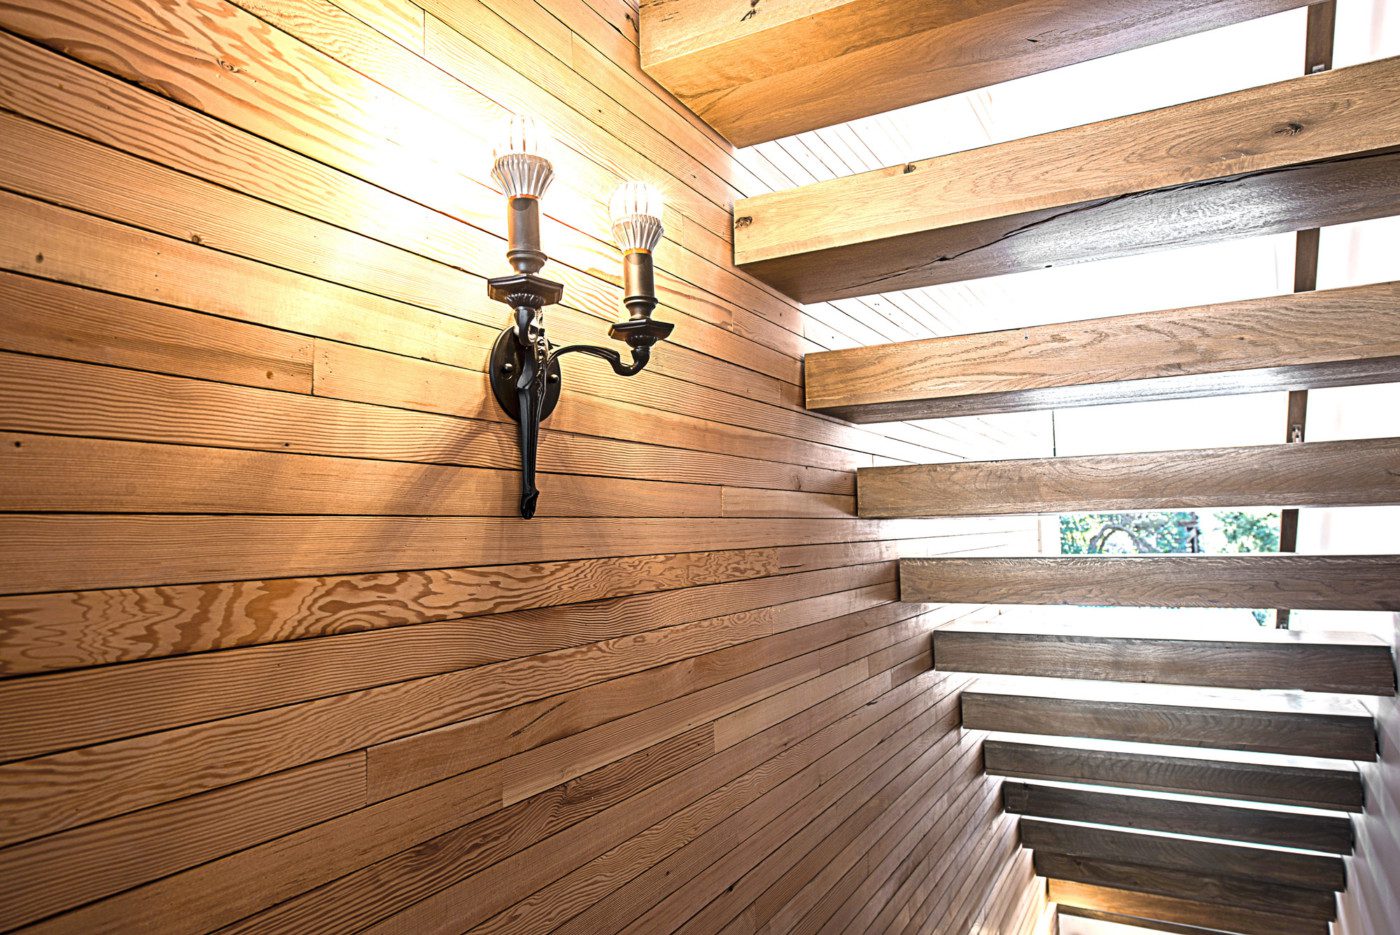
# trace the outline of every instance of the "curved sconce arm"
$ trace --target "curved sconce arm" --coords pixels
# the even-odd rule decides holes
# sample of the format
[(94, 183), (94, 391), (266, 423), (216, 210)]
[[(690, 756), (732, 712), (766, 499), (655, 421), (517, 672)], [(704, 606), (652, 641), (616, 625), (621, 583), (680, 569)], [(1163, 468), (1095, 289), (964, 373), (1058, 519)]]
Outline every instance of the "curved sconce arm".
[(558, 358), (570, 353), (582, 353), (607, 361), (615, 373), (623, 377), (639, 374), (649, 363), (652, 345), (669, 337), (674, 325), (650, 318), (657, 304), (651, 252), (662, 238), (660, 194), (640, 183), (626, 183), (615, 192), (610, 207), (615, 238), (623, 251), (623, 301), (631, 318), (611, 325), (609, 336), (628, 345), (632, 359), (628, 363), (620, 352), (603, 347), (579, 344), (553, 348), (546, 335), (544, 309), (563, 300), (563, 285), (537, 275), (549, 259), (540, 246), (539, 199), (552, 177), (552, 166), (538, 151), (541, 134), (532, 122), (513, 119), (506, 142), (498, 153), (492, 173), (508, 196), (508, 259), (516, 273), (488, 280), (488, 296), (512, 308), (513, 323), (502, 331), (493, 348), (488, 368), (489, 383), (502, 410), (516, 422), (521, 461), (520, 516), (533, 517), (539, 493), (535, 480), (540, 427), (557, 405), (563, 384)]

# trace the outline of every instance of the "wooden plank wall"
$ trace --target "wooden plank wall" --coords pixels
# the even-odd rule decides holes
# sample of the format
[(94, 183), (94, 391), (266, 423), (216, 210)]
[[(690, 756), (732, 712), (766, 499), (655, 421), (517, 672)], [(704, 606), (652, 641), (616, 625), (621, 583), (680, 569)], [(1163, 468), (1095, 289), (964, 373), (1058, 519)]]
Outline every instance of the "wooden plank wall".
[[(980, 737), (958, 731), (958, 678), (929, 672), (929, 631), (967, 609), (897, 604), (895, 563), (899, 556), (1034, 550), (1025, 520), (881, 521), (853, 517), (856, 467), (989, 456), (1009, 439), (977, 421), (858, 428), (802, 410), (801, 355), (865, 340), (867, 325), (831, 306), (813, 315), (732, 269), (728, 204), (782, 182), (747, 166), (637, 69), (636, 9), (625, 0), (17, 0), (0, 5), (0, 717), (0, 930), (350, 932), (892, 932), (1019, 931), (1041, 900), (993, 781), (981, 775)], [(661, 183), (671, 202), (658, 261), (663, 316), (678, 326), (646, 375), (623, 381), (592, 361), (569, 361), (566, 396), (543, 437), (541, 518), (517, 520), (514, 431), (495, 408), (481, 370), (505, 310), (485, 300), (483, 278), (505, 272), (502, 200), (488, 182), (490, 132), (510, 109), (547, 121), (560, 140), (544, 235), (569, 298), (549, 315), (557, 339), (599, 341), (618, 310), (620, 258), (607, 239), (606, 196), (623, 176)]]

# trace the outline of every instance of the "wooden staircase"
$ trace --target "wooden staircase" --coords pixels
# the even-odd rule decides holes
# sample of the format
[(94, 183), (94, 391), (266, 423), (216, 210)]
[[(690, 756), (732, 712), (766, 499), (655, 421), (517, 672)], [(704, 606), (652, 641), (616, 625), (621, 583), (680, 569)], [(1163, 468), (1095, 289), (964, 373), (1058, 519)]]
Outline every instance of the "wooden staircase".
[[(1400, 214), (1400, 57), (1330, 71), (1333, 4), (1310, 5), (1302, 78), (736, 201), (734, 259), (746, 272), (801, 302), (820, 302), (1266, 233), (1298, 231), (1295, 294), (1058, 324), (816, 353), (805, 359), (806, 407), (853, 422), (870, 423), (1288, 390), (1291, 408), (1315, 388), (1400, 381), (1400, 281), (1315, 292), (1318, 227)], [(1005, 778), (1004, 797), (1060, 911), (1176, 932), (1326, 933), (1352, 844), (1351, 816), (1366, 805), (1356, 762), (1376, 759), (1376, 725), (1357, 695), (1392, 695), (1397, 689), (1390, 646), (1366, 634), (1050, 624), (1035, 620), (945, 627), (932, 637), (935, 669), (1010, 678), (1009, 684), (977, 683), (961, 697), (964, 726), (1002, 734), (985, 740), (985, 769)], [(928, 4), (910, 0), (852, 0), (732, 17), (722, 5), (643, 4), (642, 57), (648, 71), (733, 142), (752, 144), (1300, 5), (1284, 0), (1223, 3)], [(860, 469), (858, 514), (870, 518), (976, 516), (1180, 508), (1358, 506), (1400, 503), (1400, 438)], [(916, 603), (1256, 608), (1400, 611), (1400, 556), (1239, 555), (902, 559), (900, 599)]]

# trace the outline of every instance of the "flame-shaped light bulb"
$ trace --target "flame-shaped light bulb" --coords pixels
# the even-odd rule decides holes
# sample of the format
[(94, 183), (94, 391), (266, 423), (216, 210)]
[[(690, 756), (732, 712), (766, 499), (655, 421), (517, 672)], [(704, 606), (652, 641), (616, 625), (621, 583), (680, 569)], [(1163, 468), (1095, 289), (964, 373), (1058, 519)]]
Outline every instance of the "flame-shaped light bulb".
[(553, 166), (547, 157), (553, 142), (546, 128), (528, 115), (515, 114), (505, 122), (493, 154), (494, 160), (491, 175), (501, 186), (507, 196), (539, 199), (548, 188), (553, 178)]
[(619, 186), (613, 193), (610, 202), (610, 217), (614, 239), (624, 253), (636, 252), (651, 253), (657, 246), (664, 232), (662, 221), (664, 201), (660, 192), (652, 186), (640, 181), (628, 181)]

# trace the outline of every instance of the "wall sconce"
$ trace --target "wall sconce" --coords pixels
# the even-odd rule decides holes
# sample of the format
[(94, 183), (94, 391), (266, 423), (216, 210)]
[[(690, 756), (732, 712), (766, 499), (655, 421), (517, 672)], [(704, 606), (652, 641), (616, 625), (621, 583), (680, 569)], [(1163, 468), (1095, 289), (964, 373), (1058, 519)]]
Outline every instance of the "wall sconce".
[(488, 280), (488, 296), (511, 307), (514, 321), (496, 340), (489, 362), (489, 379), (494, 394), (503, 411), (517, 422), (521, 464), (520, 516), (532, 518), (539, 494), (535, 481), (539, 426), (555, 409), (563, 386), (559, 358), (575, 351), (604, 359), (619, 376), (631, 376), (641, 371), (649, 361), (652, 345), (668, 337), (674, 325), (650, 318), (656, 306), (652, 253), (663, 235), (661, 197), (656, 190), (641, 182), (625, 182), (611, 195), (610, 208), (613, 235), (623, 253), (624, 303), (631, 317), (612, 325), (608, 336), (629, 345), (632, 360), (625, 362), (618, 351), (591, 345), (551, 345), (545, 330), (544, 307), (562, 301), (563, 285), (537, 275), (549, 258), (541, 249), (539, 201), (553, 179), (553, 167), (544, 153), (548, 143), (543, 129), (528, 117), (513, 116), (497, 149), (491, 175), (502, 187), (508, 199), (508, 260), (516, 273)]

